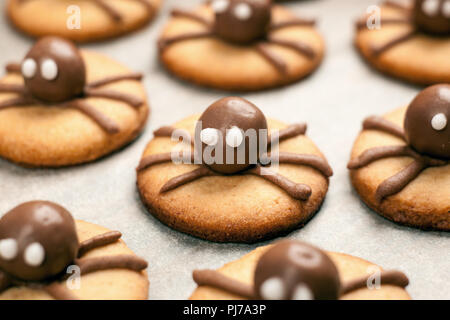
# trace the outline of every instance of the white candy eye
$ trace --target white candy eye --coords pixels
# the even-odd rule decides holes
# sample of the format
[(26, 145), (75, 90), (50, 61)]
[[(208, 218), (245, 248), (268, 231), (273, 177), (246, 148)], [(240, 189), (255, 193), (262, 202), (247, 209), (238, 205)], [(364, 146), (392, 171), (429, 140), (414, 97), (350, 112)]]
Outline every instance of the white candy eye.
[(233, 148), (240, 146), (244, 139), (242, 131), (238, 128), (234, 126), (231, 129), (227, 130), (226, 139), (226, 144), (229, 146)]
[(58, 73), (58, 67), (56, 63), (53, 59), (47, 59), (43, 61), (41, 65), (41, 74), (43, 78), (49, 81), (53, 80), (57, 77)]
[(200, 134), (200, 140), (204, 143), (208, 145), (212, 146), (216, 145), (219, 140), (219, 135), (220, 135), (218, 130), (213, 128), (205, 128), (207, 129), (203, 129)]
[(444, 129), (447, 125), (447, 118), (444, 113), (439, 113), (434, 116), (433, 117), (431, 121), (432, 128), (437, 131), (440, 131)]
[(234, 16), (240, 20), (246, 20), (250, 18), (252, 14), (252, 8), (246, 3), (241, 3), (237, 5), (236, 5), (234, 9)]
[(292, 296), (292, 300), (313, 300), (314, 297), (313, 294), (310, 289), (306, 285), (302, 284), (299, 284), (295, 289)]
[(29, 265), (29, 266), (36, 267), (40, 266), (44, 260), (45, 256), (45, 251), (42, 245), (36, 242), (35, 242), (31, 244), (25, 249), (24, 256), (25, 263)]
[(273, 277), (268, 279), (264, 281), (260, 288), (260, 293), (262, 298), (266, 300), (282, 300), (284, 297), (285, 291), (283, 283), (281, 279), (276, 277)]
[(22, 74), (24, 77), (29, 79), (33, 77), (36, 73), (37, 65), (34, 59), (28, 58), (22, 63), (21, 70)]
[(14, 259), (17, 255), (18, 251), (18, 245), (16, 240), (9, 238), (10, 239), (6, 239), (0, 240), (0, 257), (4, 259), (5, 260), (10, 260)]
[(228, 9), (229, 5), (229, 0), (214, 0), (212, 4), (212, 8), (215, 13), (222, 13), (226, 11)]
[(445, 18), (450, 18), (450, 0), (446, 0), (448, 1), (444, 2), (442, 9), (442, 13)]
[(425, 0), (427, 1), (423, 2), (422, 7), (423, 12), (430, 16), (432, 16), (438, 14), (439, 10), (439, 0)]

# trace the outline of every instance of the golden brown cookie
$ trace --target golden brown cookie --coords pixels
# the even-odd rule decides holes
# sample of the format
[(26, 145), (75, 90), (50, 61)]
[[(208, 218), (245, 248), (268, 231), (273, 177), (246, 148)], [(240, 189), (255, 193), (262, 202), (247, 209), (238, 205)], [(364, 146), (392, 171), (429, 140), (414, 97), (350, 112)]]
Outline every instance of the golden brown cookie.
[(217, 270), (195, 270), (193, 276), (198, 286), (191, 296), (190, 300), (217, 300), (256, 299), (279, 300), (332, 300), (336, 299), (349, 300), (409, 300), (410, 298), (404, 287), (408, 285), (408, 279), (401, 271), (386, 271), (377, 265), (356, 257), (341, 253), (325, 252), (317, 248), (302, 242), (293, 240), (285, 240), (273, 245), (261, 247), (249, 253), (238, 260), (228, 263)]
[(147, 299), (149, 283), (146, 271), (147, 263), (135, 255), (120, 239), (121, 233), (83, 221), (74, 221), (69, 212), (57, 204), (44, 201), (34, 201), (22, 204), (4, 215), (0, 220), (0, 299), (4, 300), (79, 299), (86, 300), (91, 299), (102, 300), (111, 299), (128, 300)]
[[(164, 127), (156, 131), (154, 139), (147, 145), (138, 169), (137, 182), (141, 197), (151, 214), (174, 229), (208, 240), (223, 242), (252, 242), (278, 235), (300, 227), (306, 223), (321, 206), (328, 188), (328, 178), (332, 175), (332, 171), (323, 155), (310, 139), (304, 135), (306, 128), (305, 124), (288, 125), (272, 119), (267, 120), (258, 108), (244, 99), (233, 97), (228, 97), (215, 102), (201, 116), (195, 115), (176, 123), (171, 127)], [(240, 133), (253, 129), (259, 129), (268, 127), (270, 134), (266, 142), (259, 145), (267, 146), (279, 136), (279, 145), (274, 142), (272, 146), (279, 146), (279, 168), (271, 168), (261, 164), (262, 159), (276, 157), (276, 148), (263, 155), (255, 156), (254, 150), (248, 151), (249, 141), (241, 138)], [(195, 151), (185, 157), (187, 161), (177, 164), (172, 162), (172, 156), (179, 154), (178, 142), (170, 140), (175, 129), (182, 129), (190, 142), (195, 141)], [(230, 161), (220, 159), (206, 160), (207, 148), (213, 144), (227, 147), (223, 153), (224, 157), (230, 154), (231, 150), (246, 150), (246, 161), (239, 164), (235, 158)], [(184, 143), (181, 147), (185, 150), (191, 150), (190, 143)], [(199, 156), (196, 162), (192, 162), (190, 156)], [(200, 122), (205, 129), (201, 131), (197, 130)], [(239, 142), (230, 147), (230, 140)], [(249, 162), (249, 157), (258, 161)], [(264, 162), (270, 164), (272, 160)]]
[(79, 51), (68, 41), (54, 37), (44, 37), (35, 44), (20, 64), (11, 64), (7, 66), (9, 72), (0, 82), (0, 156), (11, 161), (29, 166), (38, 166), (55, 167), (72, 165), (92, 161), (120, 148), (135, 139), (145, 125), (149, 111), (144, 88), (140, 82), (141, 74), (131, 72), (128, 68), (102, 55), (93, 52)]
[(398, 109), (382, 117), (374, 116), (368, 118), (364, 121), (363, 130), (357, 138), (352, 151), (349, 164), (351, 180), (353, 185), (363, 201), (371, 208), (385, 217), (401, 224), (427, 229), (450, 230), (450, 122), (450, 85), (436, 85), (426, 89), (419, 94), (408, 107)]
[[(449, 12), (440, 11), (427, 13), (423, 11), (428, 0), (415, 1), (414, 7), (405, 7), (392, 5), (387, 2), (380, 5), (381, 13), (380, 28), (374, 28), (372, 24), (376, 22), (375, 11), (370, 18), (364, 17), (357, 23), (357, 29), (355, 43), (361, 54), (375, 68), (387, 74), (418, 84), (427, 84), (446, 83), (450, 82), (450, 28), (450, 16)], [(368, 24), (372, 29), (369, 29)]]
[(179, 77), (201, 85), (228, 90), (259, 90), (289, 84), (307, 76), (317, 68), (322, 60), (325, 48), (324, 41), (314, 26), (314, 21), (296, 17), (288, 10), (280, 6), (272, 6), (269, 0), (254, 2), (243, 0), (215, 0), (209, 5), (204, 5), (192, 11), (174, 10), (172, 18), (162, 32), (159, 42), (161, 60), (170, 72)]
[(162, 0), (47, 0), (8, 0), (8, 15), (12, 23), (20, 30), (34, 37), (53, 35), (59, 36), (79, 42), (87, 42), (116, 37), (131, 32), (144, 26), (155, 17), (160, 7)]

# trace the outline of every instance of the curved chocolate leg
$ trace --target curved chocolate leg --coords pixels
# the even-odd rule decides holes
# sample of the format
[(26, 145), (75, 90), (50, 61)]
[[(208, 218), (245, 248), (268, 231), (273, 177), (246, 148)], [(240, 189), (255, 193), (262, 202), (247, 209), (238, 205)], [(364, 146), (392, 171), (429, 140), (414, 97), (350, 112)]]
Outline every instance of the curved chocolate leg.
[(54, 282), (44, 287), (44, 289), (50, 296), (56, 300), (78, 300), (78, 298), (69, 290), (64, 285), (57, 282)]
[(168, 38), (163, 38), (158, 41), (158, 46), (160, 51), (162, 51), (168, 47), (169, 46), (175, 43), (184, 41), (189, 40), (199, 39), (203, 38), (212, 37), (215, 35), (212, 31), (205, 31), (203, 32), (195, 32), (187, 33), (176, 36), (175, 36)]
[(17, 63), (8, 63), (5, 68), (6, 72), (9, 73), (21, 73), (21, 64)]
[[(409, 284), (409, 280), (404, 273), (398, 271), (392, 270), (394, 271), (381, 271), (380, 278), (380, 285), (392, 285), (404, 288)], [(344, 284), (341, 290), (341, 295), (343, 295), (356, 290), (367, 287), (367, 282), (371, 276), (370, 275), (351, 280)]]
[(397, 1), (387, 0), (381, 3), (382, 5), (397, 9), (410, 11), (412, 8)]
[(126, 103), (136, 108), (142, 105), (143, 104), (143, 100), (141, 98), (134, 96), (115, 91), (111, 90), (103, 89), (87, 89), (84, 93), (86, 97), (91, 97), (104, 98), (108, 99), (121, 101)]
[(270, 146), (278, 142), (289, 139), (290, 138), (305, 134), (307, 129), (307, 125), (304, 123), (300, 123), (298, 124), (293, 124), (288, 126), (288, 127), (272, 133), (268, 139), (268, 146)]
[(0, 102), (0, 111), (5, 109), (14, 107), (26, 105), (30, 104), (34, 104), (34, 101), (24, 97), (15, 97), (17, 98), (13, 98), (6, 100)]
[(401, 171), (395, 175), (383, 181), (378, 187), (376, 191), (375, 198), (379, 204), (383, 199), (387, 197), (395, 194), (399, 192), (420, 174), (427, 166), (425, 162), (421, 160), (414, 160), (411, 164)]
[(198, 22), (208, 27), (209, 28), (211, 27), (212, 23), (203, 17), (193, 12), (183, 10), (179, 9), (174, 9), (171, 11), (171, 15), (174, 17), (181, 17), (190, 19)]
[(160, 191), (160, 193), (164, 193), (174, 189), (178, 187), (193, 181), (201, 178), (204, 177), (216, 175), (214, 172), (205, 166), (203, 166), (197, 169), (181, 175), (173, 178), (163, 185)]
[(404, 132), (403, 128), (400, 127), (390, 121), (378, 116), (372, 116), (367, 118), (366, 118), (363, 123), (363, 129), (366, 130), (378, 130), (386, 132), (396, 136), (404, 140), (405, 140)]
[(270, 50), (268, 43), (260, 43), (255, 46), (255, 47), (262, 57), (263, 57), (271, 64), (281, 73), (283, 74), (287, 74), (287, 66), (283, 59), (279, 56)]
[(5, 83), (0, 83), (0, 93), (14, 93), (23, 94), (25, 91), (25, 87), (24, 85)]
[(273, 31), (288, 27), (295, 26), (313, 26), (316, 24), (316, 20), (312, 19), (303, 19), (298, 18), (290, 20), (271, 24), (269, 28), (270, 31)]
[(0, 293), (4, 291), (11, 286), (11, 280), (8, 275), (0, 270)]
[(146, 261), (136, 256), (132, 255), (118, 255), (116, 256), (106, 256), (91, 258), (87, 258), (78, 260), (77, 264), (80, 269), (80, 275), (84, 275), (98, 271), (106, 270), (111, 269), (127, 269), (138, 272), (146, 269), (148, 265)]
[(258, 165), (254, 168), (247, 171), (245, 171), (249, 173), (263, 178), (273, 183), (282, 189), (292, 197), (299, 200), (308, 200), (312, 192), (311, 188), (307, 185), (299, 183), (296, 183), (279, 174)]
[[(172, 162), (173, 160), (174, 155), (171, 151), (167, 153), (157, 154), (153, 154), (145, 157), (141, 160), (139, 165), (136, 170), (140, 171), (149, 167), (153, 165), (168, 162)], [(188, 162), (193, 163), (194, 161), (194, 156), (193, 152), (191, 152), (189, 157), (183, 157), (184, 154), (181, 150), (178, 154), (177, 159), (181, 161), (182, 163), (186, 163)]]
[(378, 56), (384, 52), (397, 45), (408, 40), (414, 36), (415, 34), (416, 36), (416, 30), (412, 30), (404, 33), (397, 37), (392, 39), (386, 43), (380, 46), (371, 48), (372, 54), (372, 55), (377, 56)]
[(298, 154), (287, 152), (280, 152), (278, 155), (278, 162), (281, 163), (291, 164), (304, 165), (309, 166), (321, 172), (324, 176), (329, 177), (333, 175), (333, 172), (327, 161), (321, 157), (315, 155), (305, 154)]
[(78, 254), (78, 259), (89, 251), (99, 247), (102, 247), (112, 243), (114, 243), (120, 239), (122, 235), (120, 232), (116, 231), (111, 231), (106, 233), (105, 233), (95, 236), (94, 237), (84, 241), (79, 245)]
[(87, 84), (86, 87), (88, 89), (96, 88), (105, 85), (125, 80), (134, 80), (138, 81), (142, 80), (143, 76), (141, 73), (130, 73), (130, 74), (111, 76), (98, 80), (92, 82)]
[(415, 153), (407, 146), (382, 146), (380, 147), (376, 147), (366, 150), (357, 157), (349, 161), (347, 168), (350, 169), (358, 169), (367, 165), (377, 160), (390, 157), (405, 156), (411, 156)]
[(278, 45), (292, 49), (305, 56), (310, 59), (313, 59), (316, 55), (316, 54), (312, 47), (305, 43), (300, 41), (294, 41), (278, 39), (269, 36), (268, 41), (269, 43)]
[(234, 294), (250, 299), (255, 299), (254, 291), (253, 286), (244, 283), (233, 279), (226, 276), (217, 271), (213, 270), (193, 270), (193, 279), (198, 286), (209, 286), (224, 290), (230, 293)]
[(115, 122), (85, 102), (81, 100), (74, 100), (64, 105), (66, 106), (77, 109), (85, 114), (98, 124), (106, 131), (111, 134), (118, 133), (120, 129), (116, 122)]
[(102, 0), (94, 0), (95, 3), (106, 12), (110, 15), (112, 19), (118, 22), (122, 21), (122, 15), (114, 8), (108, 4), (108, 1)]
[(189, 132), (183, 129), (173, 128), (175, 127), (169, 126), (163, 126), (153, 132), (155, 137), (172, 137), (175, 131), (182, 133), (183, 139), (183, 141), (190, 143), (192, 145), (194, 145), (194, 140), (191, 136)]
[[(380, 21), (381, 26), (384, 25), (388, 25), (405, 24), (409, 24), (411, 23), (411, 19), (407, 17), (403, 18), (381, 18)], [(359, 20), (358, 22), (357, 20), (356, 26), (357, 30), (361, 30), (367, 27), (367, 20)]]

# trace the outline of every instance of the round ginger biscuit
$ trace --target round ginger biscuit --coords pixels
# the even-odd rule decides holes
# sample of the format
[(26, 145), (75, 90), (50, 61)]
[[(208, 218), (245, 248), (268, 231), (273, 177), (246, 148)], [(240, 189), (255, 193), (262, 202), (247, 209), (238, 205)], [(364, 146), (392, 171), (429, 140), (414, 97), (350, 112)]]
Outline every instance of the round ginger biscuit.
[[(247, 284), (253, 284), (254, 273), (257, 263), (260, 258), (272, 245), (261, 247), (256, 249), (239, 259), (226, 264), (217, 270), (221, 273), (231, 278)], [(336, 266), (342, 283), (367, 275), (369, 271), (378, 266), (360, 258), (341, 253), (330, 252), (326, 252)], [(375, 290), (370, 290), (367, 288), (362, 288), (346, 294), (339, 298), (343, 300), (411, 300), (410, 296), (403, 288), (391, 285), (381, 285), (381, 287)], [(244, 298), (220, 289), (208, 286), (199, 286), (188, 299), (193, 300), (240, 300)]]
[[(208, 240), (220, 242), (253, 242), (273, 237), (303, 226), (320, 207), (328, 190), (328, 179), (315, 169), (304, 165), (279, 164), (278, 173), (295, 182), (308, 184), (313, 192), (307, 201), (295, 200), (279, 187), (262, 178), (244, 173), (232, 175), (204, 177), (164, 193), (160, 193), (161, 187), (170, 179), (201, 167), (195, 164), (175, 164), (171, 162), (151, 166), (137, 173), (137, 183), (141, 198), (151, 214), (172, 228)], [(324, 156), (308, 137), (302, 135), (279, 142), (279, 151)], [(168, 137), (155, 137), (146, 147), (143, 156), (171, 152), (177, 144)], [(198, 116), (192, 116), (175, 124), (175, 128), (186, 129), (192, 136)], [(269, 130), (276, 130), (287, 127), (281, 122), (268, 119)]]
[[(414, 83), (424, 85), (450, 82), (450, 36), (433, 36), (419, 32), (414, 33), (409, 39), (396, 44), (380, 53), (376, 54), (374, 50), (407, 33), (413, 31), (414, 27), (411, 22), (399, 23), (385, 23), (381, 22), (381, 28), (370, 30), (364, 26), (360, 29), (356, 31), (355, 44), (357, 48), (365, 60), (376, 69), (386, 74)], [(403, 19), (407, 18), (407, 14), (404, 10), (384, 5), (380, 5), (381, 11), (381, 19)], [(363, 17), (360, 21), (365, 21)]]
[(160, 7), (162, 0), (114, 0), (102, 1), (80, 0), (9, 0), (7, 12), (10, 20), (16, 27), (25, 33), (34, 37), (40, 37), (50, 35), (54, 35), (80, 42), (90, 42), (117, 37), (143, 27), (154, 18)]
[[(144, 103), (137, 108), (121, 101), (97, 97), (91, 97), (82, 99), (98, 111), (112, 120), (119, 126), (119, 132), (113, 134), (107, 132), (88, 116), (75, 109), (58, 106), (39, 105), (11, 107), (0, 111), (0, 157), (22, 165), (36, 167), (57, 167), (73, 165), (93, 161), (122, 147), (136, 138), (145, 125), (149, 111), (144, 87), (139, 81), (131, 80), (124, 80), (99, 87), (143, 99)], [(98, 53), (81, 51), (87, 69), (87, 83), (111, 76), (127, 74), (131, 72), (128, 68)], [(19, 74), (10, 73), (1, 79), (0, 83), (23, 84), (23, 77)], [(6, 93), (0, 93), (0, 102), (12, 98), (16, 94)]]
[[(359, 169), (350, 171), (351, 180), (354, 187), (363, 201), (371, 208), (383, 216), (393, 221), (406, 225), (425, 229), (450, 230), (450, 165), (427, 168), (423, 171), (401, 191), (394, 195), (388, 197), (378, 203), (375, 198), (376, 189), (384, 180), (396, 174), (406, 167), (414, 160), (410, 157), (392, 157), (375, 161)], [(351, 159), (355, 158), (367, 149), (379, 146), (388, 146), (405, 145), (404, 141), (390, 134), (375, 130), (363, 130), (357, 138), (351, 153)], [(405, 106), (385, 115), (384, 118), (402, 127), (406, 110)]]
[[(314, 57), (310, 58), (288, 47), (268, 43), (267, 47), (270, 52), (278, 57), (286, 66), (286, 73), (281, 72), (255, 49), (257, 42), (245, 45), (235, 45), (220, 39), (216, 36), (204, 38), (187, 40), (174, 43), (161, 50), (160, 59), (168, 70), (177, 76), (188, 81), (201, 85), (225, 90), (248, 91), (265, 89), (289, 84), (299, 80), (312, 73), (320, 64), (324, 56), (325, 46), (323, 39), (314, 26), (293, 26), (278, 29), (270, 33), (274, 38), (295, 42), (299, 40), (310, 46), (315, 53)], [(208, 29), (199, 22), (183, 17), (172, 17), (164, 29), (160, 38), (161, 40), (189, 33), (202, 32)], [(293, 14), (283, 7), (274, 5), (272, 9), (272, 21), (281, 22), (296, 18)], [(197, 8), (194, 12), (210, 21), (214, 21), (214, 14), (210, 7), (205, 5)]]
[[(81, 276), (80, 289), (69, 289), (78, 299), (85, 300), (146, 300), (148, 296), (149, 283), (146, 271), (139, 272), (123, 269), (112, 269), (99, 271)], [(48, 300), (53, 298), (43, 290), (26, 287), (13, 287), (1, 293), (0, 294), (0, 300)], [(89, 258), (105, 256), (124, 255), (135, 255), (125, 244), (122, 240), (116, 242), (93, 250), (84, 255), (83, 258)], [(83, 221), (76, 221), (76, 225), (78, 236), (80, 243), (94, 236), (110, 231), (103, 227)]]

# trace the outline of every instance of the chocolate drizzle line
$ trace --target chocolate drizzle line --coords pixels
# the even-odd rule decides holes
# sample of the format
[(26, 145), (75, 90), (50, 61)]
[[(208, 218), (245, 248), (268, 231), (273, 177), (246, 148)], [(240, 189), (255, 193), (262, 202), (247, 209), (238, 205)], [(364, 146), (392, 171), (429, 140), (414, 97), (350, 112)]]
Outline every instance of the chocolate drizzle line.
[[(281, 29), (296, 26), (315, 26), (315, 20), (302, 19), (298, 18), (294, 18), (294, 19), (271, 24), (267, 30), (266, 39), (256, 43), (253, 48), (259, 53), (283, 75), (287, 74), (287, 64), (279, 57), (270, 51), (267, 44), (274, 44), (292, 49), (305, 56), (309, 59), (314, 59), (316, 55), (315, 51), (310, 46), (303, 42), (278, 39), (271, 38), (271, 32)], [(180, 42), (190, 40), (200, 39), (209, 37), (220, 38), (215, 31), (215, 21), (210, 21), (196, 13), (178, 9), (174, 9), (171, 13), (173, 17), (180, 17), (190, 19), (198, 22), (205, 26), (206, 30), (197, 32), (190, 32), (166, 38), (161, 38), (158, 42), (159, 51), (161, 53), (171, 45)]]
[(107, 132), (111, 134), (119, 133), (120, 128), (115, 121), (114, 121), (100, 112), (89, 104), (84, 101), (80, 99), (78, 100), (74, 100), (66, 104), (66, 106), (76, 109), (88, 116)]
[(216, 175), (218, 175), (208, 168), (204, 166), (201, 167), (197, 169), (178, 176), (171, 179), (163, 185), (161, 189), (160, 188), (160, 193), (164, 193), (174, 189), (188, 183), (203, 177)]
[(147, 156), (141, 160), (140, 164), (139, 165), (136, 170), (139, 171), (144, 169), (150, 166), (162, 163), (171, 162), (174, 158), (174, 157), (180, 161), (181, 162), (191, 162), (191, 164), (194, 160), (194, 154), (192, 153), (189, 154), (189, 157), (185, 157), (182, 151), (178, 152), (180, 153), (174, 155), (173, 153), (169, 152), (170, 153), (155, 154)]
[(410, 39), (414, 36), (416, 35), (416, 30), (412, 30), (404, 33), (392, 39), (383, 45), (376, 47), (375, 46), (371, 48), (372, 53), (374, 56), (378, 56), (382, 53), (393, 47)]
[(283, 140), (286, 140), (290, 138), (305, 134), (307, 129), (307, 125), (304, 123), (298, 123), (300, 124), (295, 124), (291, 125), (286, 128), (277, 131), (271, 134), (268, 140), (269, 147), (276, 143), (277, 141), (280, 142)]
[(400, 138), (404, 140), (404, 129), (391, 122), (381, 117), (377, 116), (371, 116), (364, 120), (363, 125), (363, 129), (366, 130), (370, 130), (370, 129), (383, 131), (391, 134)]
[(90, 258), (81, 259), (77, 261), (77, 265), (79, 266), (81, 275), (84, 275), (95, 272), (110, 269), (126, 269), (139, 272), (147, 268), (147, 262), (141, 258), (131, 255), (117, 255), (115, 256), (105, 256)]
[(396, 1), (393, 1), (387, 0), (381, 3), (384, 5), (393, 8), (403, 10), (410, 10), (411, 8), (407, 6)]
[[(277, 160), (282, 163), (291, 164), (304, 165), (312, 167), (316, 169), (321, 172), (324, 176), (329, 177), (333, 175), (332, 169), (324, 158), (315, 155), (305, 154), (298, 154), (287, 152), (280, 152)], [(270, 159), (270, 154), (269, 157)]]
[(84, 241), (79, 245), (78, 253), (78, 257), (82, 256), (89, 251), (90, 251), (96, 248), (105, 246), (109, 244), (113, 243), (117, 241), (121, 238), (122, 234), (120, 232), (116, 231), (111, 231), (106, 233), (95, 236), (94, 237)]
[(78, 298), (69, 290), (68, 290), (66, 286), (57, 282), (54, 282), (49, 285), (42, 288), (50, 295), (50, 296), (56, 300), (78, 300)]
[(117, 82), (125, 80), (130, 80), (141, 81), (143, 77), (144, 76), (140, 73), (128, 73), (130, 74), (112, 76), (106, 77), (99, 80), (94, 81), (86, 85), (86, 89), (90, 89)]
[[(409, 281), (405, 274), (399, 271), (393, 270), (389, 270), (387, 271), (382, 271), (380, 275), (380, 284), (387, 285), (393, 285), (398, 287), (405, 288), (409, 283)], [(368, 276), (365, 276), (351, 280), (344, 284), (341, 291), (341, 295), (344, 295), (353, 291), (363, 288), (367, 287)]]
[[(407, 17), (403, 17), (399, 18), (382, 18), (380, 19), (380, 23), (381, 25), (386, 24), (392, 25), (397, 24), (404, 24), (411, 23), (411, 18)], [(367, 21), (365, 19), (357, 21), (356, 26), (357, 30), (362, 30), (366, 28), (367, 26)]]
[(124, 102), (136, 108), (142, 105), (143, 104), (143, 100), (141, 98), (123, 93), (111, 90), (103, 89), (96, 89), (94, 90), (90, 89), (86, 89), (85, 92), (85, 96), (88, 97), (106, 98), (108, 99), (120, 101)]
[(21, 71), (21, 65), (16, 63), (8, 63), (5, 68), (6, 72), (9, 73), (20, 73)]

